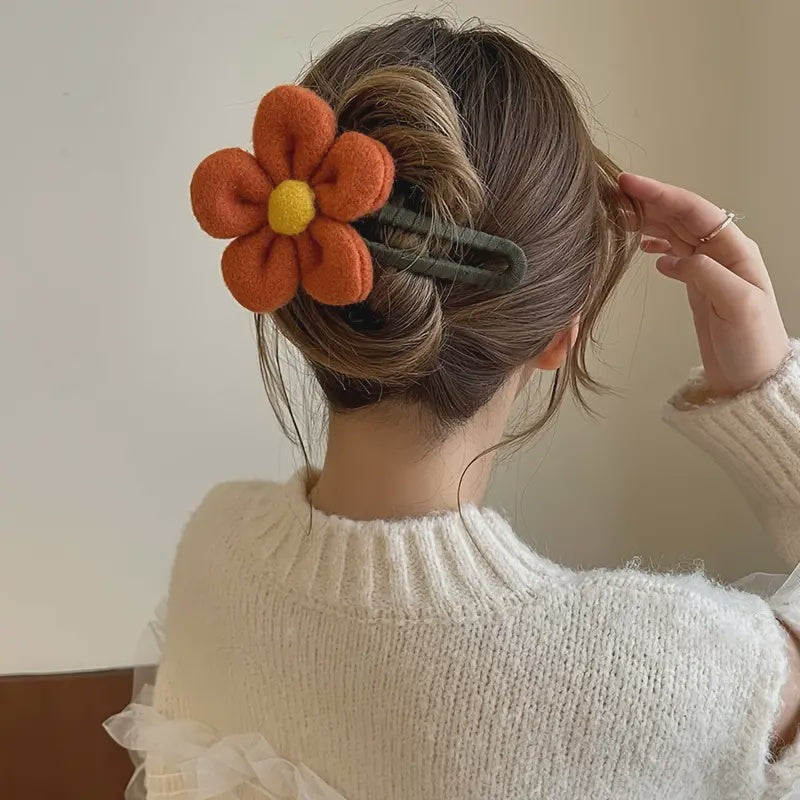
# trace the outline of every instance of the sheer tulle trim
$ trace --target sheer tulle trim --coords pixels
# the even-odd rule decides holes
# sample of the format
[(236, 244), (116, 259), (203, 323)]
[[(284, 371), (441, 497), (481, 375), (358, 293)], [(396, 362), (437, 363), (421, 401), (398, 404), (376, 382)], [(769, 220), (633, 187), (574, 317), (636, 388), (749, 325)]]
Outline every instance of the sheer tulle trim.
[(261, 733), (242, 733), (219, 738), (211, 727), (196, 721), (184, 719), (170, 720), (153, 708), (153, 689), (157, 667), (162, 655), (165, 604), (161, 603), (138, 646), (136, 662), (147, 665), (134, 670), (134, 701), (119, 713), (106, 720), (104, 727), (113, 740), (130, 752), (135, 768), (125, 794), (126, 800), (154, 800), (159, 797), (177, 800), (210, 800), (240, 787), (249, 786), (250, 795), (275, 800), (345, 800), (342, 796), (304, 765), (297, 765), (281, 757)]
[(798, 564), (790, 575), (762, 573), (753, 573), (736, 582), (734, 586), (743, 591), (758, 595), (767, 600), (773, 605), (786, 605), (800, 602), (800, 564)]
[[(146, 797), (176, 795), (187, 800), (210, 800), (243, 785), (271, 800), (343, 800), (342, 796), (304, 765), (296, 765), (281, 757), (260, 733), (233, 734), (217, 740), (212, 729), (202, 724), (188, 720), (168, 720), (149, 705), (133, 703), (105, 723), (105, 728), (116, 742), (130, 751), (157, 757), (170, 771), (166, 774), (149, 776), (135, 775), (126, 794), (128, 800), (137, 796), (132, 791), (144, 782), (147, 792)], [(142, 773), (145, 767), (140, 763), (136, 773)]]

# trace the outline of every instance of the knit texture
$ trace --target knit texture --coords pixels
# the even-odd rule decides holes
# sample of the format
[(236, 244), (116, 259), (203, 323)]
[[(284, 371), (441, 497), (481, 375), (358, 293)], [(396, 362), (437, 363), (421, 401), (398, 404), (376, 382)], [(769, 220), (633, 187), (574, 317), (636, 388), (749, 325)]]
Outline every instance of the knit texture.
[(685, 387), (671, 399), (665, 412), (666, 421), (691, 439), (715, 458), (747, 496), (775, 546), (792, 566), (800, 561), (800, 405), (800, 342), (794, 341), (792, 354), (781, 371), (758, 390), (734, 398), (708, 402), (695, 407), (694, 398), (704, 398), (708, 391), (702, 370), (696, 370)]
[[(658, 576), (631, 570), (574, 572), (548, 561), (523, 545), (500, 514), (477, 507), (418, 519), (358, 522), (312, 511), (306, 496), (314, 475), (300, 474), (284, 485), (256, 481), (215, 487), (194, 515), (178, 548), (168, 603), (164, 660), (156, 684), (155, 708), (170, 718), (199, 720), (223, 736), (257, 730), (289, 761), (306, 765), (349, 800), (553, 800), (587, 798), (618, 800), (779, 800), (800, 777), (799, 747), (789, 747), (776, 764), (769, 764), (770, 735), (786, 673), (785, 637), (768, 603), (754, 596), (715, 585), (700, 575)], [(731, 468), (766, 508), (778, 504), (783, 511), (768, 518), (796, 525), (800, 509), (800, 368), (794, 359), (765, 386), (740, 398), (678, 412), (691, 388), (674, 398), (668, 420)], [(172, 765), (150, 764), (151, 796), (182, 797)], [(244, 787), (236, 797), (259, 797)]]

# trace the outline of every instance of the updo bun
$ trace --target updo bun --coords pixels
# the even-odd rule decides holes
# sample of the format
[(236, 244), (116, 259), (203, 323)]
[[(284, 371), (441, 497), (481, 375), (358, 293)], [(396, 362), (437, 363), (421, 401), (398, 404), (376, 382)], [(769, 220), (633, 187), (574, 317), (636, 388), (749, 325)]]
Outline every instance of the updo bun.
[[(501, 297), (473, 287), (397, 270), (374, 259), (374, 289), (365, 303), (343, 309), (319, 304), (303, 293), (271, 316), (279, 333), (295, 345), (311, 367), (333, 411), (346, 411), (390, 400), (416, 404), (426, 412), (435, 433), (443, 433), (473, 416), (497, 391), (513, 371), (542, 352), (555, 335), (581, 315), (580, 335), (566, 367), (567, 381), (557, 382), (547, 418), (555, 409), (569, 385), (577, 392), (597, 387), (585, 368), (585, 354), (597, 316), (637, 246), (624, 221), (629, 206), (616, 187), (617, 167), (594, 146), (580, 112), (561, 77), (530, 49), (505, 33), (481, 25), (457, 29), (439, 18), (404, 17), (387, 25), (357, 31), (332, 46), (307, 72), (301, 81), (333, 106), (341, 129), (362, 131), (384, 143), (395, 161), (397, 199), (432, 217), (465, 225), (513, 240), (525, 251), (529, 267), (520, 287)], [(470, 254), (450, 252), (451, 245), (380, 225), (377, 235), (384, 244), (438, 257), (470, 258)], [(280, 377), (264, 340), (269, 320), (258, 318), (262, 370), (269, 390)]]

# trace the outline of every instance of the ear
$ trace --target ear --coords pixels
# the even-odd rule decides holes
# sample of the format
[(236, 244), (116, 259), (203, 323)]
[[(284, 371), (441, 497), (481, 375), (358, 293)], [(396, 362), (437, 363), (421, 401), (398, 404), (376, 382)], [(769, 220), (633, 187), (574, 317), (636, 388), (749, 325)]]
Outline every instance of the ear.
[(556, 334), (542, 353), (533, 360), (533, 368), (551, 371), (563, 367), (570, 350), (574, 346), (578, 336), (580, 317), (576, 316), (571, 322), (569, 327)]

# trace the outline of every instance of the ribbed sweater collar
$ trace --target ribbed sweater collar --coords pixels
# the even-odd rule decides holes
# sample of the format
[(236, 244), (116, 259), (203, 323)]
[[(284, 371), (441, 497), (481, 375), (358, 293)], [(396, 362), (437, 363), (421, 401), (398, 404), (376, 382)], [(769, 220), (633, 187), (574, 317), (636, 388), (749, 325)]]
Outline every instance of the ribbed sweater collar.
[(237, 539), (242, 545), (242, 533), (249, 532), (253, 536), (252, 551), (276, 583), (308, 602), (367, 617), (402, 617), (411, 619), (471, 616), (482, 610), (508, 608), (533, 595), (541, 580), (565, 570), (539, 557), (517, 538), (507, 521), (496, 511), (467, 505), (459, 512), (443, 512), (422, 517), (397, 520), (357, 521), (323, 513), (310, 506), (307, 489), (316, 476), (303, 470), (285, 484), (264, 483), (252, 496), (254, 505), (244, 513)]

